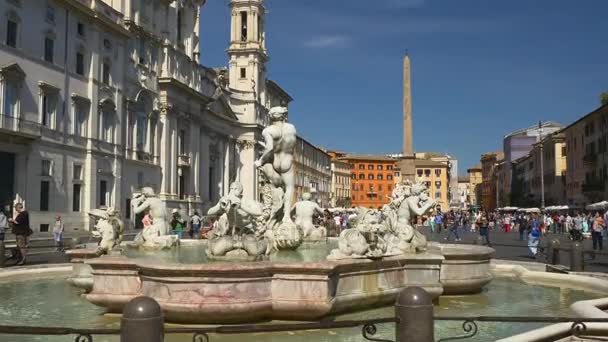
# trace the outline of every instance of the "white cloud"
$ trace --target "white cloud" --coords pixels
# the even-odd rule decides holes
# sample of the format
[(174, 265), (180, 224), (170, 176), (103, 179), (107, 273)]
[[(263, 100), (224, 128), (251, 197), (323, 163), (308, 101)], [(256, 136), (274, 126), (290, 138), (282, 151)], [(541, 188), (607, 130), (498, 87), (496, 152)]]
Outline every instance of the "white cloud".
[(347, 36), (343, 35), (322, 35), (320, 36), (314, 37), (305, 42), (304, 41), (304, 46), (310, 48), (337, 48), (349, 46), (351, 42), (351, 38)]

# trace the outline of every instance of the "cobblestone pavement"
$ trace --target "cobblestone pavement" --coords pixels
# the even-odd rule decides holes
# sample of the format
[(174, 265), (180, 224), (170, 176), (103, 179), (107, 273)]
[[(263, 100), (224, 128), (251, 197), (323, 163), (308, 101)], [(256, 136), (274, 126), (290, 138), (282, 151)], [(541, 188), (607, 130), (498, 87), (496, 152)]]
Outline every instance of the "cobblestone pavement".
[[(493, 247), (496, 251), (495, 258), (508, 260), (545, 262), (545, 256), (542, 254), (535, 258), (531, 257), (529, 250), (527, 239), (521, 242), (518, 230), (507, 233), (502, 230), (496, 230), (490, 231), (490, 241)], [(599, 255), (594, 259), (591, 254), (586, 254), (585, 259), (585, 270), (592, 272), (608, 272), (608, 255), (604, 256)], [(555, 239), (559, 239), (561, 247), (569, 248), (572, 242), (567, 234), (555, 234), (549, 233), (541, 238), (541, 247), (543, 247), (551, 241)], [(470, 229), (459, 228), (459, 234), (463, 241), (455, 242), (452, 235), (450, 243), (463, 244), (473, 244), (480, 234), (470, 232)], [(445, 239), (448, 235), (448, 231), (445, 230), (440, 233), (431, 233), (429, 227), (419, 227), (429, 240), (446, 243)], [(560, 251), (560, 264), (569, 266), (570, 252), (566, 251)], [(583, 242), (585, 250), (592, 251), (592, 241), (586, 238)], [(605, 242), (605, 251), (608, 252), (608, 237)]]

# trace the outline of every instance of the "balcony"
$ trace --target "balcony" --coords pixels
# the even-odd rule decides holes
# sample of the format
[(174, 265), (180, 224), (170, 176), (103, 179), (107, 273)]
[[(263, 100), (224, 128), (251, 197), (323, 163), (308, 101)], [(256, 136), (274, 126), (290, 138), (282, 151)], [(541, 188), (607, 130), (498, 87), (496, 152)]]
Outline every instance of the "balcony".
[(211, 98), (214, 94), (216, 89), (215, 83), (211, 79), (210, 71), (198, 63), (182, 52), (175, 50), (172, 46), (164, 45), (162, 52), (162, 62), (159, 82), (176, 82), (181, 85), (189, 88), (204, 96)]
[(178, 157), (178, 166), (183, 167), (190, 167), (190, 158), (188, 155), (184, 155), (180, 154)]
[(0, 115), (0, 133), (8, 134), (20, 137), (27, 140), (31, 140), (40, 139), (42, 132), (42, 128), (39, 123), (26, 120), (23, 119), (5, 115)]

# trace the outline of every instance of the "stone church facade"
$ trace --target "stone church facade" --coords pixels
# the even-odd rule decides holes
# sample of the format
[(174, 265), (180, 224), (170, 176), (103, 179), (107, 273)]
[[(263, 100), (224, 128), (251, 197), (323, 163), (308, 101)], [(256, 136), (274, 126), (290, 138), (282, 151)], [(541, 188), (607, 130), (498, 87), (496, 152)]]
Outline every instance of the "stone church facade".
[(257, 171), (252, 165), (261, 148), (255, 144), (268, 120), (268, 108), (277, 105), (287, 105), (292, 99), (278, 84), (268, 79), (266, 73), (267, 53), (264, 29), (266, 11), (262, 0), (230, 0), (231, 26), (227, 68), (212, 68), (201, 65), (199, 47), (199, 15), (205, 0), (50, 0), (46, 1), (0, 0), (0, 94), (0, 162), (3, 166), (0, 176), (0, 203), (4, 205), (22, 200), (30, 212), (34, 231), (46, 231), (56, 215), (61, 215), (68, 230), (87, 230), (90, 224), (87, 212), (93, 208), (112, 207), (120, 211), (124, 219), (132, 226), (138, 221), (131, 212), (129, 199), (143, 186), (151, 186), (167, 204), (168, 208), (179, 208), (185, 213), (202, 212), (227, 191), (232, 180), (242, 181), (247, 198), (257, 198)]

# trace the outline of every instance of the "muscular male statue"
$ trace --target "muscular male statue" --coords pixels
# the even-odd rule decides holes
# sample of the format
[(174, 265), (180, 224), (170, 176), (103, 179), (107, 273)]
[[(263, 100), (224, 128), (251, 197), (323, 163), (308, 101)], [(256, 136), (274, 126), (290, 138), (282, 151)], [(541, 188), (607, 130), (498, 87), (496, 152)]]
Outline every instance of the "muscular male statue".
[(273, 107), (269, 113), (272, 124), (262, 131), (265, 149), (262, 155), (255, 163), (256, 168), (260, 168), (272, 184), (276, 187), (283, 187), (285, 191), (283, 203), (283, 223), (293, 223), (289, 214), (292, 207), (292, 200), (295, 189), (295, 183), (293, 167), (292, 168), (294, 150), (297, 138), (295, 127), (291, 124), (286, 122), (288, 111), (286, 107)]
[(313, 218), (315, 213), (323, 214), (323, 211), (319, 205), (311, 200), (312, 197), (310, 193), (304, 193), (302, 196), (302, 201), (296, 203), (294, 207), (296, 214), (296, 225), (302, 229), (305, 237), (310, 236), (315, 229)]

